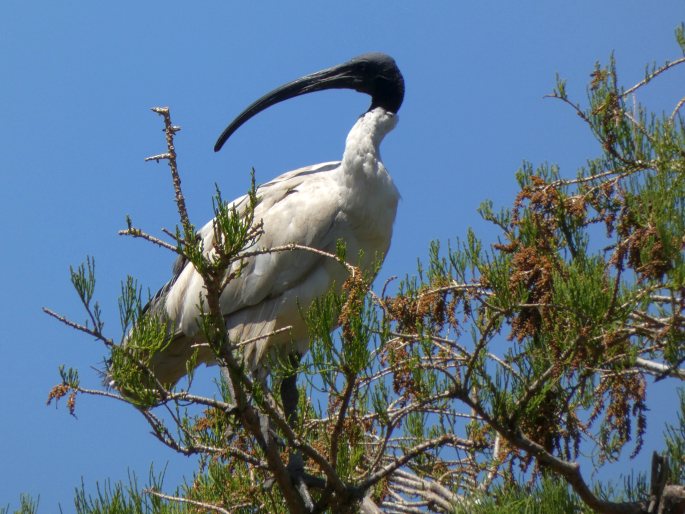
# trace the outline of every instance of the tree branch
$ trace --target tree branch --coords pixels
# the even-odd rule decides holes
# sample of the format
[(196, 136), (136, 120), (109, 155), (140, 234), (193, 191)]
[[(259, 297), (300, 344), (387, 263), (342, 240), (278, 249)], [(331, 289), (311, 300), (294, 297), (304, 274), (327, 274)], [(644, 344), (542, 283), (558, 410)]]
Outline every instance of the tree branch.
[[(232, 511), (227, 510), (219, 506), (205, 502), (202, 502), (181, 497), (169, 495), (162, 493), (153, 489), (145, 489), (143, 492), (160, 498), (165, 500), (192, 505), (223, 514), (231, 514)], [(232, 506), (235, 508), (250, 506), (252, 504), (246, 504), (239, 506)]]

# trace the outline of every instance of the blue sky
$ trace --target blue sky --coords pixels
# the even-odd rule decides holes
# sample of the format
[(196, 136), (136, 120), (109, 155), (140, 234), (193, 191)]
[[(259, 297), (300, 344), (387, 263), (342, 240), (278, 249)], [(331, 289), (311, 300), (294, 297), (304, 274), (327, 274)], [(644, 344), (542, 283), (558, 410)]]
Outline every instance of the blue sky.
[[(176, 141), (190, 216), (199, 226), (211, 217), (211, 195), (216, 181), (227, 199), (243, 193), (247, 186), (249, 168), (255, 166), (258, 183), (299, 166), (340, 158), (347, 130), (368, 106), (368, 97), (351, 92), (333, 91), (302, 97), (270, 109), (241, 128), (219, 155), (211, 147), (224, 126), (250, 102), (281, 83), (368, 51), (381, 50), (394, 56), (405, 76), (407, 91), (398, 126), (383, 143), (383, 158), (402, 194), (392, 246), (379, 279), (414, 272), (417, 258), (426, 256), (429, 241), (455, 239), (472, 226), (487, 239), (493, 232), (480, 221), (475, 208), (486, 198), (507, 206), (515, 195), (514, 173), (523, 160), (558, 163), (567, 177), (600, 150), (570, 108), (542, 96), (552, 90), (556, 72), (569, 80), (569, 95), (581, 101), (594, 62), (615, 52), (624, 85), (641, 80), (646, 63), (679, 57), (672, 30), (685, 16), (683, 2), (602, 1), (494, 2), (412, 1), (195, 2), (97, 2), (4, 0), (0, 5), (0, 212), (3, 228), (0, 358), (2, 402), (0, 434), (0, 505), (17, 504), (20, 491), (41, 496), (41, 511), (72, 510), (73, 489), (83, 480), (92, 492), (96, 481), (124, 479), (130, 470), (145, 478), (151, 462), (166, 468), (170, 486), (195, 469), (194, 461), (173, 454), (149, 435), (143, 419), (124, 404), (81, 397), (75, 420), (65, 410), (45, 407), (48, 390), (57, 382), (60, 363), (79, 368), (85, 384), (98, 384), (92, 369), (104, 355), (99, 345), (48, 318), (40, 309), (47, 305), (80, 321), (83, 315), (68, 280), (68, 269), (91, 254), (97, 260), (97, 292), (109, 329), (118, 337), (116, 300), (121, 280), (130, 272), (154, 292), (169, 277), (172, 255), (145, 243), (116, 236), (128, 213), (137, 225), (156, 233), (177, 221), (167, 166), (143, 162), (144, 157), (165, 150), (160, 121), (148, 108), (169, 104), (175, 123), (183, 127)], [(648, 452), (661, 446), (661, 425), (673, 412), (669, 384), (662, 382), (650, 395), (650, 439), (636, 466), (646, 470)], [(646, 100), (649, 107), (671, 109), (677, 100), (684, 73), (657, 82)]]

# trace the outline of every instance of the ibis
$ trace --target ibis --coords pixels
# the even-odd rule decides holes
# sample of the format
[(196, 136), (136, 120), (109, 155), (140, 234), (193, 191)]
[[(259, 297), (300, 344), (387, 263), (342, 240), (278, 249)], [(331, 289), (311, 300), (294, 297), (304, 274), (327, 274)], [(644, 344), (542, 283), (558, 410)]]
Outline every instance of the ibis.
[[(310, 74), (285, 84), (258, 99), (237, 116), (218, 138), (214, 150), (219, 151), (238, 128), (255, 115), (275, 104), (297, 96), (329, 89), (349, 89), (370, 95), (370, 108), (360, 116), (349, 132), (341, 160), (312, 165), (287, 172), (258, 187), (255, 220), (263, 222), (263, 231), (257, 243), (258, 247), (268, 249), (294, 243), (335, 254), (337, 241), (344, 240), (347, 256), (365, 272), (371, 273), (388, 251), (400, 195), (381, 159), (379, 147), (385, 135), (395, 127), (404, 95), (404, 79), (394, 60), (384, 53), (367, 53), (341, 64)], [(305, 250), (257, 254), (246, 260), (239, 275), (228, 283), (221, 295), (220, 302), (230, 341), (239, 346), (246, 369), (257, 376), (268, 374), (269, 357), (298, 359), (308, 350), (309, 338), (301, 312), (333, 287), (340, 288), (347, 277), (347, 270), (333, 259)], [(162, 383), (173, 384), (187, 373), (187, 361), (198, 347), (197, 363), (213, 364), (214, 355), (203, 341), (198, 322), (205, 292), (201, 276), (190, 263), (180, 258), (174, 268), (174, 276), (151, 301), (150, 310), (164, 314), (171, 324), (172, 338), (169, 345), (152, 357), (151, 368)], [(287, 418), (291, 419), (297, 404), (296, 380), (288, 378), (280, 387)], [(198, 233), (207, 252), (212, 251), (214, 234), (211, 220)], [(248, 202), (244, 195), (229, 204), (240, 212)]]

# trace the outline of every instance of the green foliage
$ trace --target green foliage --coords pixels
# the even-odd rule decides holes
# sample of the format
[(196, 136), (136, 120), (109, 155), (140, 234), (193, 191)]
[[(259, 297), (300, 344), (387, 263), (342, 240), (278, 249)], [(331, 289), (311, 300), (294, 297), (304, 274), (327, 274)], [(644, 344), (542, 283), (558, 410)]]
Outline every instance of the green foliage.
[(95, 331), (101, 332), (105, 323), (101, 320), (101, 311), (98, 302), (91, 305), (93, 297), (95, 285), (95, 262), (93, 257), (87, 257), (86, 262), (79, 265), (76, 269), (70, 266), (70, 271), (71, 281), (83, 305), (91, 318), (84, 323), (88, 327), (90, 323)]
[(141, 299), (142, 295), (142, 288), (135, 279), (129, 275), (121, 284), (121, 294), (118, 301), (120, 321), (122, 330), (122, 335), (127, 333), (131, 326), (135, 325), (143, 310), (144, 305)]
[(30, 495), (26, 494), (20, 494), (20, 504), (18, 510), (11, 511), (9, 506), (4, 507), (0, 507), (0, 514), (36, 514), (38, 511), (39, 499), (33, 499)]
[[(175, 250), (201, 274), (205, 287), (197, 301), (201, 316), (199, 329), (206, 342), (187, 357), (188, 391), (157, 381), (153, 358), (166, 351), (174, 330), (154, 298), (143, 308), (140, 287), (130, 276), (123, 284), (119, 308), (125, 343), (117, 345), (103, 335), (98, 303), (93, 301), (95, 279), (93, 259), (71, 271), (72, 282), (89, 316), (85, 327), (70, 323), (108, 346), (109, 376), (125, 400), (138, 407), (159, 440), (180, 454), (201, 454), (201, 468), (191, 483), (174, 493), (185, 500), (168, 503), (138, 490), (135, 482), (99, 487), (96, 497), (77, 492), (77, 512), (194, 512), (204, 504), (233, 512), (288, 511), (288, 486), (275, 480), (297, 452), (313, 482), (311, 498), (319, 510), (355, 510), (360, 491), (371, 491), (373, 502), (400, 510), (410, 501), (457, 512), (589, 512), (587, 505), (600, 498), (615, 501), (642, 501), (647, 495), (644, 476), (628, 479), (621, 489), (580, 487), (584, 479), (571, 463), (588, 447), (599, 463), (618, 459), (628, 447), (639, 453), (648, 426), (645, 399), (650, 373), (664, 378), (685, 362), (685, 125), (677, 110), (669, 115), (650, 114), (629, 96), (670, 67), (648, 69), (644, 82), (626, 90), (619, 85), (613, 56), (606, 65), (597, 64), (591, 76), (586, 107), (572, 102), (560, 77), (551, 96), (571, 107), (595, 137), (601, 151), (569, 179), (556, 165), (523, 163), (516, 176), (520, 190), (511, 207), (495, 210), (491, 202), (483, 202), (478, 212), (497, 229), (496, 243), (490, 244), (468, 229), (465, 238), (446, 245), (434, 242), (416, 274), (400, 282), (392, 295), (368, 293), (378, 262), (368, 277), (346, 262), (345, 242), (337, 241), (334, 255), (317, 255), (349, 270), (347, 279), (303, 311), (311, 343), (308, 356), (298, 365), (283, 351), (270, 356), (270, 378), (246, 373), (237, 349), (244, 341), (229, 341), (218, 298), (228, 283), (243, 272), (247, 259), (276, 249), (255, 249), (263, 228), (253, 212), (259, 201), (254, 179), (247, 195), (233, 204), (225, 204), (218, 187), (213, 202), (215, 218), (210, 233), (196, 234), (185, 213), (178, 179), (175, 183), (182, 227), (176, 230)], [(227, 374), (214, 398), (191, 395), (192, 371), (201, 360), (200, 352), (210, 352)], [(683, 480), (684, 424), (681, 414), (679, 427), (669, 427), (665, 435), (674, 479)], [(287, 420), (278, 393), (281, 381), (300, 373), (299, 420)], [(49, 401), (66, 396), (72, 414), (76, 393), (83, 391), (76, 371), (60, 369), (62, 382), (51, 391)], [(678, 43), (685, 52), (684, 25), (675, 30)], [(129, 225), (129, 234), (160, 242)], [(161, 488), (161, 482), (151, 475), (152, 489)]]
[(212, 263), (219, 268), (218, 272), (225, 273), (227, 261), (231, 261), (241, 252), (251, 247), (255, 241), (255, 229), (259, 227), (254, 217), (254, 211), (260, 201), (257, 196), (254, 169), (251, 170), (251, 185), (244, 200), (237, 205), (226, 203), (223, 199), (217, 184), (213, 204), (214, 218), (213, 222), (214, 238), (214, 249), (216, 253)]
[[(604, 415), (598, 430), (603, 458), (615, 459), (623, 446), (634, 437), (639, 451), (646, 422), (644, 411), (645, 375), (623, 374), (648, 347), (673, 364), (683, 361), (683, 328), (679, 318), (684, 273), (682, 243), (685, 232), (684, 187), (682, 174), (684, 130), (679, 119), (648, 117), (643, 109), (625, 105), (625, 98), (617, 83), (613, 57), (606, 66), (596, 66), (589, 89), (589, 107), (585, 110), (569, 102), (561, 79), (553, 96), (571, 105), (588, 125), (601, 144), (605, 154), (580, 170), (576, 180), (563, 180), (557, 167), (544, 164), (536, 168), (526, 162), (517, 175), (521, 191), (512, 209), (494, 213), (489, 202), (480, 207), (482, 216), (501, 229), (500, 242), (480, 256), (471, 242), (452, 250), (444, 262), (467, 263), (480, 274), (479, 281), (492, 292), (474, 320), (481, 352), (486, 352), (505, 322), (510, 331), (508, 338), (515, 343), (493, 376), (484, 359), (473, 358), (469, 383), (462, 388), (476, 387), (486, 411), (506, 425), (514, 419), (546, 447), (572, 455), (597, 418)], [(463, 263), (430, 277), (431, 286), (464, 278)], [(659, 329), (648, 329), (634, 318), (649, 316), (651, 309), (660, 311)], [(670, 302), (646, 301), (656, 291), (674, 299)], [(581, 411), (594, 404), (590, 418), (580, 424)], [(615, 374), (602, 377), (598, 386), (596, 369), (612, 370)], [(591, 228), (602, 224), (608, 232), (605, 239)], [(559, 421), (549, 423), (543, 428), (542, 419)], [(591, 390), (600, 397), (587, 396)]]
[(118, 482), (114, 484), (108, 481), (103, 484), (96, 483), (94, 494), (86, 492), (86, 487), (83, 481), (80, 487), (75, 490), (74, 506), (76, 514), (179, 514), (189, 512), (182, 505), (167, 502), (151, 494), (148, 494), (144, 491), (151, 490), (157, 491), (161, 490), (163, 479), (163, 473), (156, 476), (151, 468), (149, 479), (149, 486), (142, 491), (139, 487), (137, 477), (133, 474), (129, 475), (128, 483)]
[(133, 328), (126, 338), (126, 345), (112, 346), (109, 358), (109, 376), (119, 389), (134, 403), (140, 407), (150, 407), (155, 405), (160, 401), (161, 388), (151, 371), (151, 360), (155, 354), (162, 351), (168, 346), (170, 339), (168, 328), (168, 322), (156, 314), (148, 311), (137, 318)]
[(667, 425), (664, 435), (666, 446), (666, 454), (669, 458), (670, 464), (670, 475), (672, 482), (679, 484), (685, 483), (685, 392), (682, 388), (678, 390), (679, 396), (679, 406), (677, 423)]
[(287, 512), (282, 502), (277, 500), (273, 495), (257, 487), (250, 481), (248, 470), (240, 463), (231, 463), (214, 460), (209, 463), (204, 471), (196, 475), (192, 485), (185, 488), (185, 496), (191, 499), (215, 505), (232, 506), (228, 510), (235, 513), (272, 512)]
[(530, 488), (524, 488), (514, 485), (510, 485), (498, 487), (484, 495), (478, 495), (455, 509), (455, 514), (589, 514), (593, 512), (570, 490), (569, 486), (559, 479), (544, 479)]
[(680, 48), (684, 55), (685, 55), (685, 24), (681, 23), (677, 28), (676, 26), (675, 32), (676, 40)]

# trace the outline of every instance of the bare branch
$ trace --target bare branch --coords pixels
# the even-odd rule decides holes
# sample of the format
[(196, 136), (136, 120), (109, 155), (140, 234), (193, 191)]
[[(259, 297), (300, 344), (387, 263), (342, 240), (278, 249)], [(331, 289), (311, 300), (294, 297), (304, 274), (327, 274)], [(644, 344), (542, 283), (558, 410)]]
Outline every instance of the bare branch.
[(390, 477), (391, 482), (398, 484), (407, 488), (405, 492), (425, 498), (428, 501), (437, 505), (443, 510), (450, 513), (463, 500), (459, 496), (453, 493), (436, 481), (429, 480), (410, 473), (401, 469), (397, 469)]
[(400, 458), (394, 458), (392, 462), (372, 474), (361, 483), (360, 487), (365, 489), (371, 486), (408, 463), (413, 459), (431, 449), (455, 442), (459, 443), (460, 439), (451, 434), (444, 434), (442, 436), (428, 440), (415, 446), (407, 451)]
[(282, 252), (297, 250), (302, 250), (317, 254), (334, 260), (347, 268), (351, 275), (354, 276), (358, 271), (357, 267), (341, 260), (337, 255), (320, 249), (304, 245), (293, 243), (285, 245), (242, 252), (237, 255), (235, 260), (271, 253)]
[(156, 237), (146, 233), (140, 229), (132, 227), (128, 229), (123, 229), (118, 231), (118, 235), (130, 236), (136, 238), (141, 238), (146, 240), (156, 245), (169, 250), (175, 253), (178, 253), (178, 247)]
[(674, 122), (675, 118), (679, 111), (685, 103), (685, 96), (678, 101), (678, 102), (675, 107), (670, 116), (670, 120)]
[(257, 341), (265, 339), (283, 333), (292, 331), (292, 327), (293, 326), (289, 325), (273, 331), (266, 334), (244, 340), (234, 344), (234, 347), (239, 348), (253, 343)]
[(685, 57), (683, 57), (671, 62), (668, 62), (661, 67), (657, 69), (646, 77), (641, 81), (622, 93), (620, 97), (624, 97), (632, 93), (649, 82), (656, 77), (671, 68), (685, 62)]
[(347, 373), (345, 378), (346, 380), (345, 389), (343, 393), (341, 406), (340, 406), (336, 422), (331, 435), (331, 444), (330, 459), (333, 466), (337, 468), (340, 436), (347, 413), (348, 408), (352, 394), (355, 389), (356, 381), (356, 376), (351, 373)]
[(106, 346), (111, 347), (115, 346), (114, 341), (104, 336), (99, 330), (93, 329), (70, 320), (46, 307), (41, 308), (45, 313), (66, 325), (79, 331), (92, 336), (104, 343)]
[(520, 429), (513, 429), (506, 427), (488, 414), (478, 402), (473, 400), (464, 390), (454, 392), (460, 400), (469, 405), (482, 417), (484, 421), (511, 444), (527, 452), (536, 458), (540, 464), (551, 469), (565, 478), (579, 496), (590, 508), (605, 514), (642, 514), (642, 504), (629, 502), (619, 503), (602, 500), (595, 495), (582, 476), (579, 464), (563, 460), (550, 453), (542, 446), (525, 436)]
[(178, 171), (174, 141), (175, 133), (179, 131), (180, 127), (172, 125), (169, 108), (167, 107), (156, 107), (151, 110), (164, 118), (165, 131), (168, 153), (155, 156), (145, 160), (157, 160), (164, 159), (168, 161), (171, 173), (179, 215), (185, 234), (185, 244), (193, 244), (192, 236), (193, 234), (192, 225), (189, 219), (184, 197), (181, 186), (181, 180)]
[[(209, 503), (176, 496), (168, 495), (152, 489), (146, 489), (142, 492), (164, 499), (165, 500), (192, 505), (223, 514), (231, 514), (232, 511), (227, 510), (219, 506)], [(251, 504), (232, 506), (233, 509), (253, 505)]]
[(635, 365), (653, 375), (662, 376), (667, 374), (685, 381), (685, 369), (681, 368), (673, 368), (670, 366), (652, 361), (637, 356)]
[(501, 464), (500, 460), (501, 440), (502, 440), (501, 435), (497, 433), (493, 447), (492, 457), (491, 459), (492, 463), (489, 468), (488, 473), (486, 477), (477, 488), (481, 491), (487, 491), (490, 486), (493, 482), (497, 475), (497, 472)]

